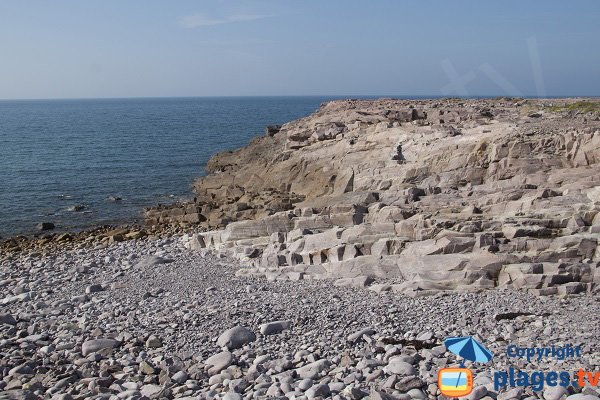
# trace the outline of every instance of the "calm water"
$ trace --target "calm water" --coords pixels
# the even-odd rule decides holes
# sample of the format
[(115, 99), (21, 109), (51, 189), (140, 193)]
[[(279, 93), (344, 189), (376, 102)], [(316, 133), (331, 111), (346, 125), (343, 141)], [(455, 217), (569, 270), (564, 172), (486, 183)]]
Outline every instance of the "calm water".
[[(263, 133), (266, 125), (278, 124), (307, 115), (330, 97), (255, 97), (251, 98), (207, 98), (18, 101), (0, 101), (0, 236), (34, 232), (36, 223), (44, 221), (54, 222), (60, 230), (80, 229), (103, 223), (131, 222), (139, 218), (143, 207), (190, 197), (192, 180), (204, 173), (204, 165), (214, 153), (243, 146), (252, 138)], [(109, 201), (110, 196), (122, 197), (122, 202)], [(83, 211), (74, 211), (74, 206), (83, 206)]]

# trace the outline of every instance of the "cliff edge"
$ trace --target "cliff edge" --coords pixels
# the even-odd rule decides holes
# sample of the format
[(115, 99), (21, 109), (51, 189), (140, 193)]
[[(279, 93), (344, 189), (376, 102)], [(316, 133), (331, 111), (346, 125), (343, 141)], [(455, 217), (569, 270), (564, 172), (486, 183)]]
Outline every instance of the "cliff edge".
[(198, 227), (200, 233), (186, 236), (187, 245), (239, 259), (246, 266), (238, 274), (264, 274), (270, 279), (298, 279), (337, 278), (337, 285), (366, 286), (375, 291), (396, 291), (415, 296), (435, 293), (441, 290), (475, 290), (499, 287), (524, 289), (539, 295), (568, 294), (595, 290), (600, 282), (600, 101), (592, 99), (395, 100), (391, 99), (335, 101), (323, 104), (313, 115), (273, 128), (240, 150), (216, 154), (207, 165), (208, 174), (194, 184), (195, 202), (146, 210), (147, 224), (184, 224)]

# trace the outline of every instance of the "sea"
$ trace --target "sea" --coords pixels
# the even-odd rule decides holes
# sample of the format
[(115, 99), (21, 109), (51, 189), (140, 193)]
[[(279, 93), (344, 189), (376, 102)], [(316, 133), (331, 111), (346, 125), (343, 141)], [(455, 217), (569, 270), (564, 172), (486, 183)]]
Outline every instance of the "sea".
[(308, 115), (317, 109), (321, 103), (341, 97), (204, 97), (200, 98), (163, 98), (0, 101), (0, 237), (36, 233), (36, 225), (42, 222), (54, 222), (57, 231), (77, 231), (101, 225), (140, 222), (143, 208), (193, 198), (191, 187), (194, 180), (205, 173), (206, 162), (215, 153), (245, 146), (252, 138), (264, 134), (266, 125), (279, 124)]

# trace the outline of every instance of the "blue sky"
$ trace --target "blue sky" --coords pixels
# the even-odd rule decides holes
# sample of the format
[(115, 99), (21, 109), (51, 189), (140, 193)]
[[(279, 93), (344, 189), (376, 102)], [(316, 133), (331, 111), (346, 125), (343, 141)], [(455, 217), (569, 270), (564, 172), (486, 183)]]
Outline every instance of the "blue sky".
[(0, 98), (66, 98), (243, 95), (543, 95), (600, 95), (600, 0), (551, 1), (492, 0), (382, 0), (364, 1), (342, 0), (254, 0), (238, 1), (216, 0), (118, 0), (87, 1), (75, 0), (1, 0), (0, 5)]

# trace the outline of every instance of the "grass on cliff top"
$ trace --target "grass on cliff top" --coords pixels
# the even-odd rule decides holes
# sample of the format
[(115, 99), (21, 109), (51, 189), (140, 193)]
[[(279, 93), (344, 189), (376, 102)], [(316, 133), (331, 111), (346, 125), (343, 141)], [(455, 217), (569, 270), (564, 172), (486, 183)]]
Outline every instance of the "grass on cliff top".
[(571, 111), (584, 112), (582, 113), (600, 112), (600, 101), (593, 101), (581, 100), (583, 101), (578, 101), (574, 103), (568, 104), (558, 105), (549, 107), (549, 110), (553, 112)]

